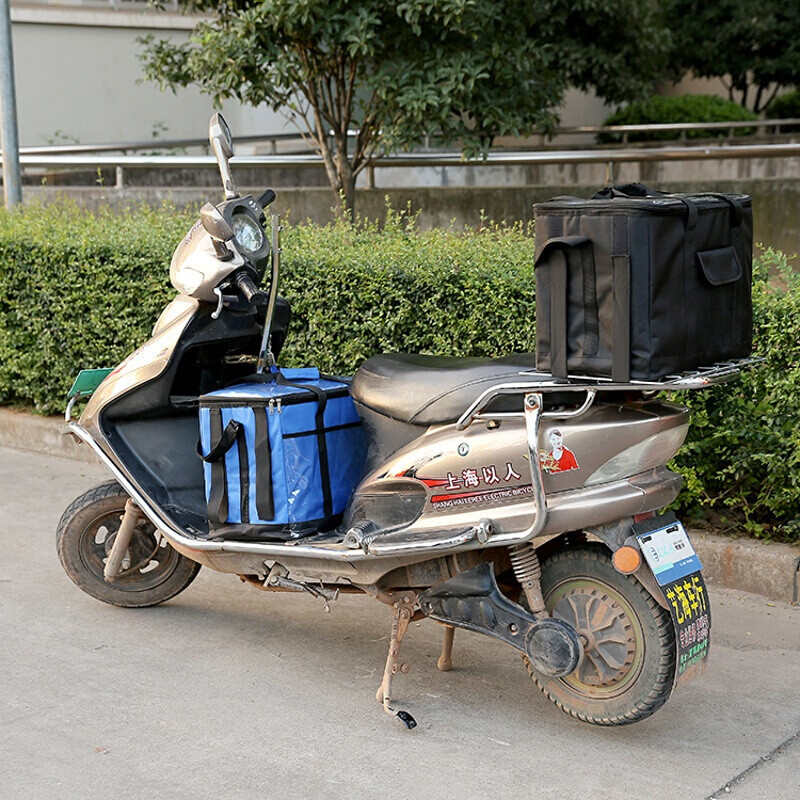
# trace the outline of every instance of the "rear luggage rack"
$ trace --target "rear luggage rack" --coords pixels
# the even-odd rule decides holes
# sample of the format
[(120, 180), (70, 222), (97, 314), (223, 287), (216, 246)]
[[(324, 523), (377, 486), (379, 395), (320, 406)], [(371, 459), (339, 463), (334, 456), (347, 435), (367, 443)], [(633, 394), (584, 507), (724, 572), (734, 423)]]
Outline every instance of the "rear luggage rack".
[[(643, 391), (647, 392), (672, 391), (707, 388), (734, 378), (745, 368), (752, 367), (764, 362), (765, 358), (754, 356), (746, 358), (719, 362), (712, 365), (681, 373), (668, 375), (653, 381), (635, 381), (620, 383), (608, 378), (600, 378), (587, 376), (571, 375), (564, 381), (556, 383), (545, 391), (581, 390), (588, 388), (605, 391)], [(560, 381), (554, 378), (554, 382)]]
[(570, 375), (566, 378), (557, 378), (549, 374), (533, 371), (520, 372), (518, 382), (492, 386), (479, 396), (466, 410), (459, 419), (457, 425), (458, 429), (463, 430), (475, 420), (487, 419), (522, 418), (524, 412), (483, 412), (487, 405), (498, 396), (528, 392), (546, 393), (581, 392), (587, 393), (584, 402), (577, 408), (543, 411), (541, 417), (566, 418), (580, 416), (590, 408), (599, 392), (628, 392), (633, 391), (653, 394), (663, 391), (677, 391), (709, 388), (737, 377), (743, 369), (756, 366), (764, 362), (764, 357), (753, 356), (748, 358), (726, 361), (678, 374), (668, 375), (658, 380), (646, 381), (616, 382), (612, 379), (578, 375)]

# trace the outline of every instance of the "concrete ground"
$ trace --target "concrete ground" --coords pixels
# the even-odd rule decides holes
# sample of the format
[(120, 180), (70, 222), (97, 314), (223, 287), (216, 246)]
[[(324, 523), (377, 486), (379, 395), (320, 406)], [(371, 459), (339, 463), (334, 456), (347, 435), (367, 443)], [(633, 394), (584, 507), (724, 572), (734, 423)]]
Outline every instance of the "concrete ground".
[(107, 477), (97, 466), (0, 448), (0, 796), (11, 800), (92, 798), (182, 800), (242, 798), (547, 798), (593, 800), (730, 797), (745, 800), (796, 800), (800, 793), (800, 608), (729, 590), (712, 591), (715, 633), (707, 672), (680, 691), (653, 717), (637, 725), (608, 730), (574, 721), (549, 704), (528, 678), (516, 653), (491, 639), (457, 631), (454, 670), (445, 674), (435, 670), (441, 629), (429, 621), (413, 625), (404, 643), (404, 656), (413, 669), (397, 683), (397, 699), (420, 723), (411, 733), (382, 713), (373, 696), (385, 658), (389, 618), (386, 608), (366, 598), (344, 597), (326, 615), (317, 601), (304, 596), (263, 594), (240, 584), (236, 578), (206, 571), (180, 596), (154, 609), (128, 610), (105, 606), (79, 591), (62, 572), (54, 548), (54, 531), (61, 512), (76, 495)]

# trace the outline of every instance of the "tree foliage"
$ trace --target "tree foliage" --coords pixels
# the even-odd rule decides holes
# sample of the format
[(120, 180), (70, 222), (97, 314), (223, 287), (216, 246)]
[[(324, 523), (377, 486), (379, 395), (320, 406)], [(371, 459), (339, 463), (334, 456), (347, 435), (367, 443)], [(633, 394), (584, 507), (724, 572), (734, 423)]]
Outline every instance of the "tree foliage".
[(756, 112), (762, 112), (781, 87), (791, 87), (800, 83), (800, 3), (779, 0), (662, 0), (664, 14), (672, 31), (673, 52), (670, 62), (677, 80), (688, 70), (701, 77), (720, 78), (728, 90), (729, 98)]
[(320, 0), (180, 0), (185, 11), (208, 14), (211, 20), (200, 23), (186, 44), (147, 38), (142, 56), (146, 77), (169, 89), (196, 83), (218, 103), (231, 97), (253, 106), (264, 104), (289, 116), (323, 159), (332, 188), (342, 193), (351, 208), (355, 178), (375, 152), (411, 147), (429, 135), (442, 144), (460, 143), (468, 156), (485, 152), (496, 135), (523, 135), (553, 127), (566, 87), (592, 88), (612, 103), (634, 99), (660, 75), (665, 40), (652, 0)]

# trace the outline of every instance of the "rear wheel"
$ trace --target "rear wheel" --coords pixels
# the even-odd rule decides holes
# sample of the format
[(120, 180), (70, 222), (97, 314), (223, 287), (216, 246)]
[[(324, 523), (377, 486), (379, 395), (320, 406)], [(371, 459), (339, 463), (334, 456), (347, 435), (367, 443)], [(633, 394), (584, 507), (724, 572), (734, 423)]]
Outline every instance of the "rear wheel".
[(111, 583), (103, 575), (104, 567), (120, 525), (128, 495), (117, 482), (112, 481), (93, 488), (76, 499), (63, 514), (56, 533), (58, 555), (65, 572), (79, 588), (99, 600), (114, 605), (128, 607), (145, 607), (157, 605), (173, 597), (185, 589), (197, 575), (201, 565), (176, 552), (157, 532), (154, 526), (147, 520), (142, 520), (134, 531), (128, 552), (129, 566)]
[(601, 725), (620, 725), (636, 722), (652, 714), (668, 699), (673, 685), (676, 655), (674, 630), (670, 616), (634, 577), (622, 575), (613, 568), (609, 552), (601, 545), (590, 544), (552, 554), (542, 562), (542, 587), (546, 606), (551, 615), (570, 623), (578, 632), (584, 647), (584, 658), (575, 672), (562, 678), (555, 678), (536, 672), (526, 658), (526, 665), (533, 679), (546, 696), (565, 712), (583, 721)]

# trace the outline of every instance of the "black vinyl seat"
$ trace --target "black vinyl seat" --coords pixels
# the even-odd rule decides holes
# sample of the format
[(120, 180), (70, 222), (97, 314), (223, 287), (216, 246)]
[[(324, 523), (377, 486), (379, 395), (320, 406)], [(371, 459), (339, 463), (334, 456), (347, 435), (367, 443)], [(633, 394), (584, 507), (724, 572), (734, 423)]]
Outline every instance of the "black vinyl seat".
[(520, 372), (533, 370), (535, 366), (535, 355), (530, 353), (512, 355), (497, 359), (445, 357), (425, 355), (401, 354), (378, 355), (367, 360), (355, 373), (351, 386), (351, 395), (355, 401), (377, 413), (401, 422), (423, 426), (452, 422), (458, 419), (470, 404), (492, 385), (509, 382), (521, 377)]

